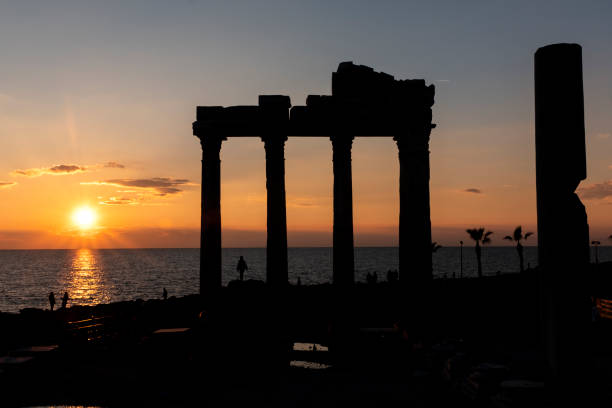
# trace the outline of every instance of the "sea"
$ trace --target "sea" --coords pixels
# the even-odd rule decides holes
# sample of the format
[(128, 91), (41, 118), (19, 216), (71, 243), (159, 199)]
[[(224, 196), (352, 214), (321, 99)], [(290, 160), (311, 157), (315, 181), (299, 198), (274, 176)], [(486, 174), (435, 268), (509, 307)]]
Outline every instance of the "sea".
[[(199, 249), (89, 249), (67, 250), (0, 250), (0, 312), (17, 312), (24, 308), (48, 308), (48, 293), (54, 291), (58, 306), (65, 291), (69, 294), (69, 305), (90, 305), (128, 300), (160, 298), (164, 287), (170, 296), (181, 296), (198, 293), (199, 289)], [(332, 247), (317, 248), (288, 248), (289, 282), (295, 284), (299, 276), (302, 284), (316, 284), (330, 282), (332, 275)], [(477, 269), (474, 248), (470, 246), (458, 247), (443, 247), (433, 254), (433, 268), (434, 278), (448, 279), (477, 276)], [(388, 270), (398, 270), (398, 247), (357, 247), (355, 251), (356, 281), (365, 281), (366, 275), (376, 273), (379, 280), (385, 280)], [(225, 248), (222, 252), (224, 285), (237, 278), (236, 264), (240, 256), (244, 256), (249, 268), (244, 278), (265, 280), (266, 248)], [(513, 247), (485, 247), (482, 255), (484, 275), (517, 273), (519, 269), (518, 255)], [(537, 266), (537, 247), (525, 247), (525, 266)], [(599, 261), (612, 261), (612, 247), (598, 247)]]

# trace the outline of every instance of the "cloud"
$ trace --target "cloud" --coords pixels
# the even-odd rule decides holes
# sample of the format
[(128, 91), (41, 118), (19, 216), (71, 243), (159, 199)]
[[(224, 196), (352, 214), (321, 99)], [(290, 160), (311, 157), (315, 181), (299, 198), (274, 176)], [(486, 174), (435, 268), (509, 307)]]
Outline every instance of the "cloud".
[(595, 136), (599, 139), (606, 139), (610, 138), (610, 133), (599, 133)]
[(102, 181), (86, 182), (80, 183), (86, 185), (106, 185), (120, 187), (125, 187), (134, 188), (143, 191), (147, 191), (157, 196), (163, 196), (177, 194), (183, 191), (182, 187), (184, 186), (193, 185), (186, 179), (176, 179), (164, 177), (155, 177), (157, 178), (139, 179), (111, 179)]
[(13, 176), (38, 177), (46, 174), (53, 175), (67, 175), (92, 171), (102, 168), (125, 168), (125, 166), (113, 161), (100, 164), (88, 165), (66, 164), (59, 164), (48, 167), (23, 169), (17, 169), (9, 173)]
[(469, 188), (462, 191), (464, 192), (478, 194), (482, 194), (482, 191), (480, 189), (474, 188)]
[(594, 199), (595, 200), (600, 199), (604, 199), (612, 196), (612, 180), (608, 180), (601, 183), (597, 183), (586, 186), (578, 189), (578, 193), (581, 198), (588, 200)]
[(126, 166), (122, 164), (112, 161), (111, 161), (104, 163), (102, 166), (105, 168), (117, 168), (124, 169)]
[(10, 188), (16, 185), (18, 183), (14, 182), (4, 182), (0, 181), (0, 189), (3, 189)]
[(449, 83), (452, 81), (448, 79), (437, 79), (439, 80), (435, 80), (434, 82), (445, 83)]
[(102, 205), (135, 205), (139, 204), (139, 200), (135, 198), (125, 197), (110, 197), (106, 200), (100, 201), (99, 204)]
[(60, 175), (72, 174), (89, 171), (88, 167), (72, 164), (62, 164), (44, 168), (16, 169), (9, 174), (16, 176), (34, 177), (38, 177), (45, 174)]
[(288, 196), (287, 199), (287, 206), (292, 207), (319, 207), (322, 199), (325, 198), (314, 196)]

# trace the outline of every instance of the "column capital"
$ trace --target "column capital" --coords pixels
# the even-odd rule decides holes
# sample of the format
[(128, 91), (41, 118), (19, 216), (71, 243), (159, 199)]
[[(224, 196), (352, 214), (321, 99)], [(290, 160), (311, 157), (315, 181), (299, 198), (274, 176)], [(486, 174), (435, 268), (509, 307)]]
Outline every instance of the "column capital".
[(404, 152), (408, 153), (413, 152), (419, 152), (428, 151), (431, 131), (437, 125), (429, 123), (421, 127), (412, 128), (403, 133), (393, 136), (393, 140), (396, 141), (400, 153)]
[(201, 135), (195, 135), (199, 138), (202, 149), (205, 152), (210, 151), (214, 151), (219, 152), (221, 148), (222, 142), (228, 139), (224, 136), (220, 136), (208, 135), (205, 136)]
[(334, 149), (339, 148), (346, 148), (351, 149), (353, 140), (354, 140), (354, 136), (350, 135), (333, 135), (329, 137), (332, 143), (332, 146)]

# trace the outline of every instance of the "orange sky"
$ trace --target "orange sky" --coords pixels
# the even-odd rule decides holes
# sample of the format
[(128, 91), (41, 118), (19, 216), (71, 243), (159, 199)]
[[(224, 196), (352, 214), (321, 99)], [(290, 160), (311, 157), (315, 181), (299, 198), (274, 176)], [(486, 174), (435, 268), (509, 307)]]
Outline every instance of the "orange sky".
[[(199, 182), (200, 148), (195, 137), (184, 135), (194, 144), (189, 159), (190, 175), (180, 172), (162, 177), (151, 177), (151, 167), (135, 160), (94, 162), (89, 160), (54, 166), (47, 163), (32, 168), (24, 167), (9, 171), (5, 179), (14, 184), (2, 189), (0, 248), (159, 247), (197, 247), (199, 242), (200, 190)], [(509, 172), (512, 156), (500, 155), (497, 168), (475, 162), (470, 163), (477, 171), (470, 183), (464, 183), (454, 169), (459, 153), (449, 154), (437, 143), (437, 129), (432, 135), (432, 159), (431, 202), (434, 239), (446, 245), (456, 244), (459, 239), (466, 239), (464, 228), (483, 225), (496, 232), (494, 244), (504, 244), (501, 238), (521, 223), (526, 229), (535, 230), (535, 202), (534, 175)], [(327, 138), (292, 138), (287, 142), (286, 155), (287, 207), (290, 246), (323, 246), (331, 244), (332, 216), (332, 189), (331, 144)], [(398, 187), (397, 149), (393, 141), (386, 138), (357, 138), (353, 150), (354, 209), (356, 245), (397, 245)], [(265, 167), (263, 144), (257, 139), (236, 138), (225, 142), (222, 148), (222, 218), (224, 230), (224, 247), (264, 246), (266, 216)], [(96, 227), (85, 231), (75, 226), (72, 217), (75, 209), (85, 205), (97, 212)], [(587, 200), (591, 222), (608, 217), (605, 205), (597, 200)], [(607, 234), (605, 230), (595, 228), (596, 233)], [(482, 192), (467, 192), (468, 187)]]
[[(518, 225), (536, 232), (533, 78), (533, 54), (539, 46), (562, 41), (582, 43), (583, 51), (588, 178), (579, 189), (588, 211), (592, 239), (612, 243), (605, 238), (612, 233), (612, 77), (611, 28), (602, 2), (598, 7), (561, 5), (552, 14), (536, 2), (520, 2), (510, 8), (498, 3), (458, 9), (453, 2), (439, 2), (438, 7), (384, 1), (375, 9), (367, 4), (313, 3), (275, 5), (271, 2), (236, 5), (199, 2), (113, 4), (39, 4), (36, 9), (16, 3), (3, 9), (0, 19), (0, 48), (3, 52), (0, 88), (0, 248), (157, 247), (195, 247), (199, 246), (201, 148), (191, 129), (196, 106), (256, 104), (258, 94), (289, 94), (294, 105), (304, 104), (307, 94), (330, 94), (331, 74), (342, 60), (368, 65), (400, 78), (423, 78), (437, 87), (432, 119), (438, 125), (431, 135), (431, 212), (434, 240), (448, 246), (468, 239), (464, 229), (483, 226), (494, 231), (493, 246), (506, 244), (502, 239)], [(325, 138), (291, 138), (286, 145), (286, 179), (289, 240), (290, 246), (322, 246), (331, 245), (332, 215), (332, 181), (331, 142)], [(353, 145), (353, 173), (355, 245), (393, 245), (397, 244), (398, 202), (398, 151), (391, 138), (357, 138)], [(229, 139), (222, 146), (222, 205), (223, 243), (225, 247), (264, 246), (266, 217), (264, 148), (260, 139)], [(96, 227), (85, 232), (74, 227), (70, 215), (85, 204), (99, 214)]]

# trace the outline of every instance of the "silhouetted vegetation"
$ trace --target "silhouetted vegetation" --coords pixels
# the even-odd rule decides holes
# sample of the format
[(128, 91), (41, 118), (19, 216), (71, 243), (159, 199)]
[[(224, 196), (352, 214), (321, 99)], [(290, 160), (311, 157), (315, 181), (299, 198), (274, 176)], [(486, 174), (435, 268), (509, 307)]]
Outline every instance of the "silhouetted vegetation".
[(481, 227), (482, 228), (467, 229), (466, 231), (472, 239), (476, 242), (475, 249), (477, 259), (478, 275), (479, 278), (483, 276), (482, 270), (481, 253), (482, 252), (481, 245), (485, 245), (491, 242), (489, 236), (494, 232), (490, 231), (485, 231), (485, 228)]
[(507, 240), (516, 242), (516, 249), (519, 255), (520, 271), (521, 273), (524, 272), (524, 262), (523, 247), (520, 240), (527, 240), (529, 236), (533, 235), (533, 232), (526, 232), (523, 236), (522, 228), (521, 226), (517, 226), (514, 231), (512, 235), (508, 235), (504, 237), (504, 240)]

